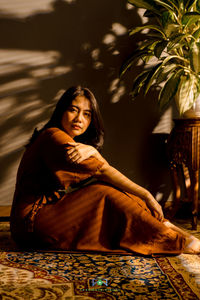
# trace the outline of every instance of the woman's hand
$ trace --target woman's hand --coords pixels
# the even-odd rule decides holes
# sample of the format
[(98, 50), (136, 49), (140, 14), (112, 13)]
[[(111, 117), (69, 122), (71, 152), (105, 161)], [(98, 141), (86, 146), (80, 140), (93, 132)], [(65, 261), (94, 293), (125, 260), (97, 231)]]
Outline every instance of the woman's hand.
[(90, 157), (91, 156), (95, 156), (95, 155), (97, 151), (93, 146), (88, 145), (80, 143), (72, 142), (68, 142), (67, 145), (67, 151), (66, 149), (68, 161), (72, 162), (73, 163), (80, 163), (84, 160)]
[(153, 196), (152, 196), (145, 199), (146, 204), (151, 211), (154, 216), (160, 221), (162, 222), (164, 220), (164, 216), (161, 205), (153, 198)]
[(132, 181), (125, 176), (116, 169), (111, 166), (107, 163), (108, 164), (105, 163), (102, 167), (96, 174), (96, 177), (101, 180), (107, 182), (124, 191), (132, 194), (144, 200), (146, 204), (150, 210), (153, 216), (155, 216), (158, 220), (162, 222), (164, 219), (162, 208), (160, 205), (152, 195), (149, 191), (137, 184)]

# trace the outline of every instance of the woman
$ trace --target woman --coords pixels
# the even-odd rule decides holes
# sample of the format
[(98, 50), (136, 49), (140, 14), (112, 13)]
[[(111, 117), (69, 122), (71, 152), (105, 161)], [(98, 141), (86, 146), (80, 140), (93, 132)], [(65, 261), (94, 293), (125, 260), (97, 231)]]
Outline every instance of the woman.
[(130, 251), (147, 255), (155, 253), (198, 253), (200, 249), (200, 241), (179, 229), (164, 219), (162, 208), (150, 193), (145, 189), (131, 181), (110, 165), (101, 155), (99, 151), (103, 144), (103, 137), (104, 133), (97, 103), (94, 96), (89, 89), (77, 86), (68, 89), (63, 95), (59, 101), (51, 118), (40, 131), (35, 130), (25, 152), (19, 167), (15, 192), (11, 215), (11, 228), (12, 236), (19, 245), (27, 247), (70, 250), (109, 251)]

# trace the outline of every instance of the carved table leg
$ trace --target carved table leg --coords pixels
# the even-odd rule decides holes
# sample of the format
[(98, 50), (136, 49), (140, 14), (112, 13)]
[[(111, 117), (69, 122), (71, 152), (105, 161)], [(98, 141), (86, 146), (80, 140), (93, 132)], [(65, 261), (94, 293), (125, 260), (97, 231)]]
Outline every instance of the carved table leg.
[(174, 166), (170, 168), (171, 177), (172, 181), (173, 189), (173, 205), (169, 212), (170, 213), (166, 216), (169, 218), (173, 218), (179, 208), (180, 204), (181, 193), (181, 189), (179, 181), (179, 178), (177, 170), (178, 166)]
[(192, 201), (192, 229), (195, 230), (197, 229), (197, 224), (198, 206), (198, 199), (199, 181), (199, 170), (190, 170), (191, 183)]
[(190, 176), (189, 169), (184, 163), (183, 165), (183, 170), (184, 180), (184, 184), (186, 192), (186, 197), (188, 202), (191, 202), (192, 201), (191, 188), (191, 181)]

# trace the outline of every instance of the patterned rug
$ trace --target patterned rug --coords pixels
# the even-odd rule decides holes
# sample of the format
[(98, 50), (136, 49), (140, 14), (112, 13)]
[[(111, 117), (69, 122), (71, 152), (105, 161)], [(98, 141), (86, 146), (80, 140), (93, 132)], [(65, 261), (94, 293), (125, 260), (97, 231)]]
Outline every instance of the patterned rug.
[[(152, 258), (133, 255), (107, 254), (75, 253), (45, 252), (23, 252), (18, 249), (10, 237), (9, 226), (8, 222), (1, 222), (0, 228), (0, 299), (7, 300), (20, 300), (25, 299), (35, 300), (39, 299), (46, 300), (52, 300), (56, 299), (65, 300), (85, 300), (94, 299), (103, 300), (110, 299), (120, 300), (133, 299), (141, 300), (150, 299), (154, 300), (159, 299), (200, 299), (200, 256), (182, 254), (177, 256)], [(187, 224), (181, 223), (185, 228), (187, 228)], [(198, 235), (199, 230), (195, 233)]]

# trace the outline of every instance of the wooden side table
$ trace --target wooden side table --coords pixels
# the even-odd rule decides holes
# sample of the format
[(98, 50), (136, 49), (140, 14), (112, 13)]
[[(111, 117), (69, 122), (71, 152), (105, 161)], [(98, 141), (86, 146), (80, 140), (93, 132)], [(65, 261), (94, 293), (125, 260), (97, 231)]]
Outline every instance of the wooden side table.
[(193, 118), (191, 119), (174, 119), (175, 125), (169, 137), (167, 144), (167, 148), (169, 159), (173, 185), (174, 191), (174, 207), (173, 214), (179, 206), (181, 195), (181, 186), (180, 177), (178, 172), (178, 168), (182, 166), (185, 182), (184, 182), (189, 199), (192, 203), (192, 229), (197, 230), (198, 202), (199, 180), (200, 156), (200, 118)]

